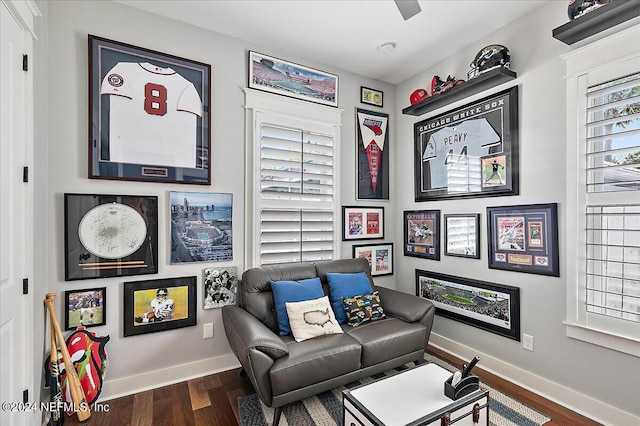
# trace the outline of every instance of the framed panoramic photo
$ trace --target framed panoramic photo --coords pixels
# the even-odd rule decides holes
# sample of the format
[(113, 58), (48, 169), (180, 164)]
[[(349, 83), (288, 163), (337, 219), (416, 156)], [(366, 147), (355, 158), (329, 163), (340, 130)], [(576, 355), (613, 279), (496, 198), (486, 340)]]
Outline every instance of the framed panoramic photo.
[(210, 163), (211, 131), (210, 125), (211, 65), (96, 36), (88, 35), (89, 51), (89, 178), (198, 184), (210, 185)]
[(124, 306), (123, 311), (124, 337), (174, 329), (196, 325), (196, 276), (131, 282), (124, 282)]
[(158, 273), (158, 198), (153, 196), (88, 194), (64, 194), (65, 247), (65, 281), (148, 274)]
[(444, 214), (444, 233), (445, 239), (444, 250), (444, 254), (448, 256), (453, 256), (479, 259), (480, 237), (479, 229), (480, 223), (480, 214)]
[(436, 313), (442, 316), (495, 333), (520, 342), (520, 288), (437, 273), (416, 269), (415, 273), (416, 285), (416, 295), (432, 302), (436, 307)]
[(440, 261), (440, 210), (418, 210), (416, 211), (404, 211), (403, 215), (404, 231), (404, 255)]
[(357, 131), (356, 142), (357, 174), (357, 199), (370, 199), (389, 200), (389, 177), (390, 173), (389, 158), (389, 116), (390, 115), (356, 108), (356, 127)]
[(393, 275), (393, 243), (383, 243), (385, 244), (373, 245), (354, 245), (352, 248), (352, 258), (366, 258), (371, 267), (371, 276)]
[(480, 197), (517, 195), (519, 191), (518, 128), (518, 86), (506, 90), (439, 115), (414, 123), (414, 171), (415, 201), (428, 201), (469, 197)]
[(65, 318), (65, 330), (75, 330), (78, 326), (91, 327), (98, 326), (106, 324), (106, 287), (65, 291), (65, 302), (64, 306)]
[(204, 309), (220, 308), (224, 306), (236, 304), (237, 296), (238, 276), (237, 267), (214, 267), (204, 269), (203, 277), (204, 279), (204, 293), (203, 297)]
[(232, 193), (225, 193), (170, 192), (171, 239), (171, 264), (194, 262), (226, 261), (233, 259), (232, 210)]
[(249, 87), (252, 88), (334, 107), (338, 107), (338, 76), (322, 71), (255, 52), (249, 51)]
[(343, 236), (342, 241), (352, 240), (379, 239), (384, 238), (384, 207), (342, 206), (343, 219), (342, 222)]
[(383, 92), (379, 90), (374, 89), (362, 86), (361, 87), (361, 103), (362, 103), (379, 107), (383, 107)]
[(488, 259), (488, 267), (494, 269), (499, 269), (553, 276), (559, 276), (558, 227), (557, 203), (546, 204), (494, 207), (487, 207), (488, 239), (489, 246)]

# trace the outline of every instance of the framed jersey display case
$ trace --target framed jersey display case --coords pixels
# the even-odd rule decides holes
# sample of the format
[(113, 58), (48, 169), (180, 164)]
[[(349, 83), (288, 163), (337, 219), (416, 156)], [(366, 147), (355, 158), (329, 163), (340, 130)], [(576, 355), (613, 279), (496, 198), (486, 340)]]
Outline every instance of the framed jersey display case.
[(374, 112), (356, 108), (356, 137), (357, 177), (357, 199), (370, 199), (389, 200), (389, 133), (388, 129), (389, 115), (384, 113)]
[(472, 197), (479, 197), (517, 195), (519, 190), (518, 181), (519, 168), (518, 155), (518, 87), (514, 87), (447, 112), (415, 123), (414, 128), (414, 167), (415, 201), (426, 201)]
[(206, 64), (94, 36), (89, 35), (89, 178), (199, 184), (210, 185), (210, 108), (211, 66)]

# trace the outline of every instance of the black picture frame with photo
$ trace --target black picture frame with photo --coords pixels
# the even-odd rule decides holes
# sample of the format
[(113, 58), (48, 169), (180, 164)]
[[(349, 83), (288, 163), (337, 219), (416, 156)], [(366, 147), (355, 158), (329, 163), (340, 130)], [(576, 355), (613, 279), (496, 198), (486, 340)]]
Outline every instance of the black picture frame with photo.
[(488, 253), (488, 268), (559, 277), (558, 223), (557, 202), (556, 203), (540, 204), (496, 207), (487, 207)]
[(87, 328), (105, 325), (107, 310), (106, 287), (71, 290), (65, 291), (64, 300), (65, 330), (74, 330), (79, 326), (83, 326)]
[(363, 86), (361, 86), (361, 103), (368, 104), (366, 105), (371, 105), (382, 108), (383, 106), (383, 91)]
[(380, 276), (391, 275), (394, 273), (393, 264), (393, 259), (394, 255), (393, 250), (393, 243), (382, 243), (378, 244), (370, 244), (352, 245), (352, 257), (357, 259), (361, 257), (367, 259), (371, 267), (371, 276)]
[(197, 280), (196, 276), (182, 277), (140, 281), (124, 282), (123, 301), (123, 315), (124, 337), (169, 330), (197, 325), (196, 311), (197, 307)]
[(374, 239), (384, 239), (384, 207), (346, 206), (342, 206), (342, 241), (348, 241)]
[(444, 214), (444, 255), (450, 256), (477, 259), (480, 259), (480, 214), (472, 213), (470, 214)]
[(124, 276), (154, 274), (158, 272), (158, 196), (91, 194), (76, 194), (66, 193), (64, 197), (64, 211), (65, 245), (64, 257), (65, 267), (65, 281)]
[(440, 210), (413, 210), (403, 212), (404, 236), (404, 255), (440, 261)]
[(436, 307), (436, 314), (515, 340), (520, 342), (520, 288), (499, 284), (416, 269), (415, 274), (417, 296), (431, 301)]

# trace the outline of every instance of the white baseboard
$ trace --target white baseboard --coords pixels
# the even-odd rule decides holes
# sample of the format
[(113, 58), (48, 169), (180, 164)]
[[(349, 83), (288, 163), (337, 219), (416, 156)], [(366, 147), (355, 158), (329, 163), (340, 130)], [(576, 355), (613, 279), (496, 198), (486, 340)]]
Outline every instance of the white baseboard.
[(144, 373), (113, 380), (106, 380), (103, 386), (103, 390), (99, 398), (99, 402), (102, 402), (144, 391), (177, 383), (195, 378), (217, 373), (240, 367), (240, 364), (235, 356), (231, 353), (226, 355), (174, 366), (159, 370)]
[(429, 344), (459, 358), (468, 360), (477, 355), (482, 359), (482, 369), (505, 379), (517, 385), (580, 414), (606, 425), (612, 425), (619, 426), (640, 424), (640, 418), (591, 397), (575, 391), (569, 388), (483, 353), (437, 334), (431, 333)]

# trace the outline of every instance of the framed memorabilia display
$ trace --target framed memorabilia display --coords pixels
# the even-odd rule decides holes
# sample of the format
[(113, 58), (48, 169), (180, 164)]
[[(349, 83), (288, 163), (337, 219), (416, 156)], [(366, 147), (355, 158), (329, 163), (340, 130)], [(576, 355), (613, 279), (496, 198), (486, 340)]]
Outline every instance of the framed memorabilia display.
[(65, 330), (75, 330), (78, 326), (91, 327), (98, 326), (106, 324), (106, 287), (97, 288), (65, 291), (65, 302), (64, 306), (65, 318)]
[(389, 161), (389, 114), (368, 111), (356, 108), (357, 150), (357, 199), (370, 199), (389, 200), (389, 176), (390, 172)]
[(453, 256), (479, 259), (480, 235), (479, 231), (480, 219), (480, 214), (444, 214), (445, 240), (444, 254), (448, 256)]
[(211, 144), (210, 111), (211, 65), (95, 36), (89, 34), (89, 178), (197, 184), (210, 185), (210, 150)]
[(361, 103), (367, 104), (379, 107), (383, 107), (383, 92), (378, 90), (362, 86), (361, 87)]
[(440, 261), (440, 210), (420, 210), (418, 211), (404, 211), (404, 255)]
[(232, 193), (225, 193), (170, 192), (171, 239), (171, 264), (194, 262), (226, 261), (233, 259), (232, 238)]
[(559, 276), (558, 228), (557, 203), (500, 207), (487, 207), (487, 214), (489, 242), (488, 263), (489, 268), (554, 276)]
[(384, 207), (371, 207), (349, 206), (342, 206), (343, 219), (342, 223), (343, 234), (342, 241), (352, 240), (379, 239), (384, 238)]
[(85, 194), (65, 194), (64, 199), (65, 235), (65, 281), (85, 279), (148, 274), (158, 273), (157, 261), (158, 257), (158, 197), (151, 196)]
[(196, 276), (131, 282), (124, 282), (124, 337), (174, 329), (196, 325)]
[(436, 314), (515, 340), (520, 342), (520, 288), (464, 278), (416, 269), (416, 295), (432, 302), (436, 307)]
[(371, 276), (393, 275), (393, 243), (383, 243), (385, 244), (373, 245), (354, 245), (352, 248), (352, 258), (365, 258), (371, 266)]
[(338, 76), (336, 75), (255, 52), (249, 51), (249, 74), (248, 83), (250, 88), (261, 90), (302, 100), (314, 102), (334, 107), (338, 107)]
[(519, 190), (518, 133), (518, 86), (506, 90), (439, 115), (414, 123), (414, 169), (415, 201), (426, 201), (472, 197), (479, 197), (517, 195)]
[(236, 267), (217, 267), (213, 268), (208, 268), (204, 269), (204, 293), (203, 297), (204, 305), (204, 309), (220, 308), (224, 306), (236, 304), (236, 300), (238, 281), (238, 273)]

